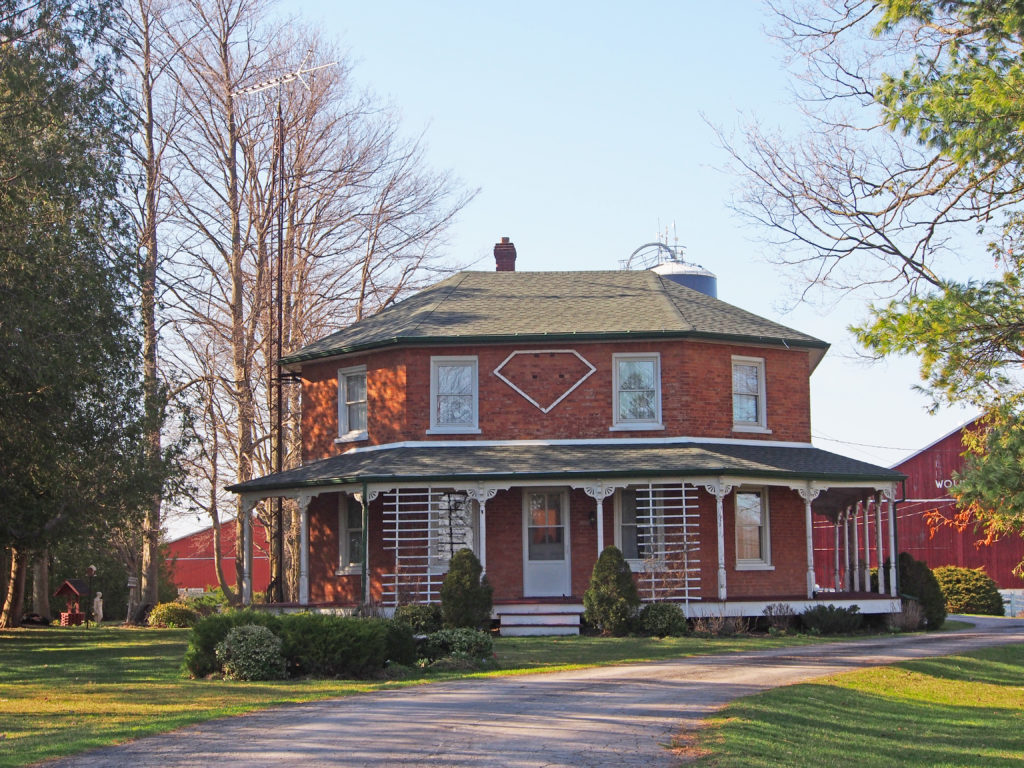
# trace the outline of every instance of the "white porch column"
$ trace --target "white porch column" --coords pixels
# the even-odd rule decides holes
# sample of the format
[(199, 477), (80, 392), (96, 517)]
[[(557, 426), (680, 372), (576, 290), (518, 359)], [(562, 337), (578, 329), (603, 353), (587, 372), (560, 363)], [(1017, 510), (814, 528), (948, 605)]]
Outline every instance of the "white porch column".
[(486, 504), (488, 500), (492, 499), (501, 488), (480, 483), (476, 487), (466, 488), (466, 494), (477, 502), (479, 509), (479, 547), (478, 558), (484, 575), (487, 571), (487, 549), (486, 526)]
[(821, 494), (821, 489), (814, 487), (809, 483), (806, 487), (793, 487), (805, 502), (805, 527), (807, 570), (807, 598), (811, 600), (814, 596), (814, 591), (816, 580), (814, 565), (813, 530), (812, 513), (812, 502)]
[(295, 496), (300, 517), (299, 568), (299, 605), (308, 605), (309, 601), (309, 504), (316, 494), (309, 494), (299, 494)]
[(603, 505), (603, 500), (614, 493), (615, 487), (611, 485), (597, 484), (599, 485), (583, 486), (584, 493), (596, 500), (596, 519), (597, 553), (599, 557), (605, 547)]
[(840, 563), (839, 554), (840, 540), (839, 529), (842, 512), (837, 514), (834, 526), (834, 572), (833, 587), (836, 592), (840, 591)]
[(889, 593), (892, 597), (896, 597), (898, 593), (897, 586), (897, 564), (898, 556), (896, 552), (895, 533), (895, 488), (891, 487), (888, 491), (883, 491), (888, 503), (888, 532), (890, 560), (889, 571)]
[(844, 568), (843, 579), (844, 591), (849, 592), (852, 586), (851, 578), (850, 535), (850, 507), (847, 507), (843, 512), (844, 540)]
[(371, 600), (370, 577), (369, 517), (369, 503), (379, 495), (379, 491), (369, 491), (366, 483), (364, 483), (360, 492), (353, 492), (352, 496), (360, 503), (362, 511), (363, 543), (363, 560), (361, 577), (363, 594), (362, 599), (364, 604), (369, 604)]
[(253, 544), (252, 513), (258, 501), (255, 497), (243, 496), (241, 500), (242, 531), (243, 565), (243, 571), (241, 589), (241, 596), (242, 604), (247, 606), (252, 604), (252, 566)]
[(861, 571), (860, 562), (859, 531), (858, 517), (860, 508), (860, 503), (858, 500), (852, 507), (853, 519), (852, 523), (853, 537), (853, 557), (851, 563), (851, 567), (853, 571), (853, 592), (860, 592), (860, 575)]
[(705, 490), (715, 497), (716, 503), (717, 544), (718, 586), (718, 599), (724, 601), (727, 597), (725, 558), (724, 520), (723, 500), (733, 489), (733, 485), (728, 485), (721, 481), (705, 485)]
[(869, 527), (870, 511), (869, 500), (862, 503), (863, 510), (864, 560), (863, 575), (863, 587), (865, 592), (870, 592), (870, 567), (871, 563), (870, 552), (870, 531)]
[(876, 561), (878, 569), (878, 593), (884, 595), (885, 590), (883, 542), (881, 502), (881, 494), (876, 492), (874, 500), (876, 536)]

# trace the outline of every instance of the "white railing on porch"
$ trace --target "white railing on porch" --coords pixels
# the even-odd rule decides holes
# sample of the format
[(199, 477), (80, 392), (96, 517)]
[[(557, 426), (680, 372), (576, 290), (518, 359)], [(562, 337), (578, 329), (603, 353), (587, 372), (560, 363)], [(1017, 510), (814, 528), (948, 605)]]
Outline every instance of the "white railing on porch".
[(645, 572), (640, 579), (641, 597), (645, 602), (664, 601), (687, 602), (700, 597), (701, 580), (700, 565), (699, 517), (696, 487), (688, 484), (651, 484), (636, 487), (636, 507), (639, 547), (644, 556)]

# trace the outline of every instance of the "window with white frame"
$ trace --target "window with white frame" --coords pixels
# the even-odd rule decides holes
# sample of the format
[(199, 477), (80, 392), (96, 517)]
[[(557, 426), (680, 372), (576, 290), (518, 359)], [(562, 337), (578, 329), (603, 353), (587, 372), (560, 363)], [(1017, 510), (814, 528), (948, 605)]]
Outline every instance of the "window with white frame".
[(660, 356), (656, 354), (615, 354), (613, 358), (613, 387), (614, 391), (613, 416), (613, 429), (642, 429), (661, 428)]
[(760, 358), (741, 357), (735, 356), (732, 359), (732, 389), (734, 429), (741, 430), (759, 431), (766, 429), (765, 391), (765, 373), (764, 360)]
[(735, 494), (736, 569), (753, 569), (771, 567), (769, 514), (767, 492), (762, 489), (739, 489)]
[(431, 362), (431, 408), (430, 431), (437, 433), (463, 433), (478, 432), (478, 366), (476, 357), (432, 357)]
[(338, 370), (338, 407), (339, 441), (349, 441), (365, 439), (367, 435), (367, 378), (365, 365)]
[(659, 557), (663, 535), (664, 523), (659, 491), (646, 488), (629, 487), (616, 491), (615, 524), (615, 543), (635, 571), (643, 570), (647, 562)]
[(339, 504), (339, 561), (338, 574), (360, 573), (364, 559), (363, 516), (362, 504), (353, 496), (348, 494), (341, 494)]

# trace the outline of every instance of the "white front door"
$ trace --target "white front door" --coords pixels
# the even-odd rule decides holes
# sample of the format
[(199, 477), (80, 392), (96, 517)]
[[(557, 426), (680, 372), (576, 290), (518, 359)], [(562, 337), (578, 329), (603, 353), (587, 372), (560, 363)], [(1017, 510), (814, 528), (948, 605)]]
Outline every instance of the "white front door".
[(524, 490), (523, 526), (524, 540), (524, 597), (567, 596), (571, 594), (571, 577), (569, 539), (569, 516), (568, 493), (558, 490)]

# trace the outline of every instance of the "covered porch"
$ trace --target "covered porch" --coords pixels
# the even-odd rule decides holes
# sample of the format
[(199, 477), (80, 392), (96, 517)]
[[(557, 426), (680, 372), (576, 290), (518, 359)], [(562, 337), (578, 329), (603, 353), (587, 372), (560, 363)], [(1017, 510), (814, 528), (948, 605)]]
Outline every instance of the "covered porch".
[[(815, 561), (814, 520), (840, 519), (853, 496), (876, 498), (875, 511), (888, 525), (887, 550), (895, 551), (895, 483), (902, 477), (897, 473), (803, 445), (670, 440), (637, 442), (609, 440), (586, 444), (571, 441), (407, 444), (362, 449), (232, 487), (242, 498), (246, 564), (242, 597), (251, 602), (251, 512), (260, 500), (280, 496), (296, 500), (301, 520), (299, 606), (324, 609), (371, 602), (387, 610), (404, 602), (436, 602), (450, 553), (466, 545), (476, 553), (495, 590), (496, 616), (571, 613), (579, 605), (597, 555), (610, 543), (620, 547), (631, 563), (643, 601), (676, 601), (689, 616), (759, 616), (767, 604), (786, 601), (796, 613), (822, 600), (839, 605), (857, 604), (865, 614), (898, 611), (894, 564), (885, 594), (869, 593), (871, 581), (853, 581), (839, 591), (825, 589)], [(333, 574), (309, 564), (357, 529), (363, 555), (359, 564), (339, 562)], [(741, 494), (752, 498), (764, 495), (763, 532), (746, 535), (736, 512)], [(323, 580), (346, 584), (344, 599), (322, 587)], [(742, 558), (746, 546), (764, 549), (761, 561)], [(323, 522), (333, 513), (339, 517), (337, 532)], [(353, 520), (343, 532), (342, 514)]]

